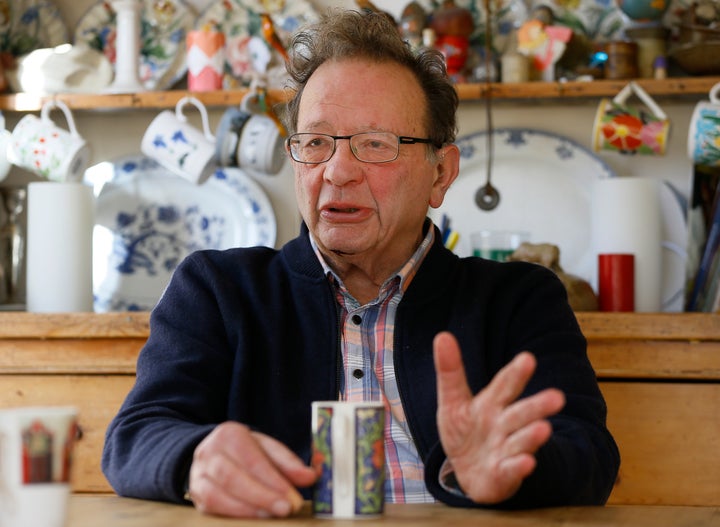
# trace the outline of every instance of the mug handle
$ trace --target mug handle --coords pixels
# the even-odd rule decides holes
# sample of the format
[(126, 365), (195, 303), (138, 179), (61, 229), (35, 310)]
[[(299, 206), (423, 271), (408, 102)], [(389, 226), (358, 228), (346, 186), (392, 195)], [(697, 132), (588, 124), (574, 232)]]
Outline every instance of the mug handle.
[(49, 114), (50, 110), (56, 107), (61, 110), (64, 115), (68, 125), (69, 132), (75, 137), (80, 138), (80, 135), (78, 134), (72, 114), (68, 106), (62, 101), (53, 99), (48, 101), (42, 106), (41, 113), (41, 120), (46, 123), (50, 123), (51, 121)]
[(710, 89), (710, 90), (709, 94), (711, 102), (714, 104), (720, 104), (720, 97), (718, 97), (718, 92), (720, 92), (720, 82), (716, 84)]
[(624, 105), (629, 95), (634, 92), (638, 97), (653, 113), (659, 120), (666, 120), (667, 116), (664, 112), (644, 89), (635, 82), (631, 81), (617, 94), (613, 100), (613, 102), (619, 105)]
[(206, 107), (196, 98), (192, 96), (185, 96), (179, 100), (176, 106), (176, 117), (183, 122), (187, 122), (187, 118), (182, 111), (183, 107), (187, 104), (191, 104), (197, 108), (201, 115), (204, 136), (211, 142), (215, 142), (217, 140), (210, 130), (209, 121)]

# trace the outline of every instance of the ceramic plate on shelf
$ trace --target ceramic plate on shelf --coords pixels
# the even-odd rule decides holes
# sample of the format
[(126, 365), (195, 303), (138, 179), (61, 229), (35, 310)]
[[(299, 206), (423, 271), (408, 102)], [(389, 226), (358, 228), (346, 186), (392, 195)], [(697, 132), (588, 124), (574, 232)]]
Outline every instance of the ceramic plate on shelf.
[(94, 186), (96, 197), (96, 222), (93, 235), (93, 281), (96, 312), (140, 310), (151, 310), (169, 281), (173, 271), (185, 256), (198, 249), (222, 249), (244, 246), (274, 246), (276, 235), (276, 219), (269, 200), (260, 186), (239, 168), (220, 168), (205, 184), (198, 186), (174, 175), (149, 158), (141, 155), (132, 155), (96, 165), (87, 170), (85, 180)]
[(10, 52), (15, 56), (23, 55), (40, 48), (48, 48), (69, 42), (69, 33), (62, 19), (60, 12), (52, 0), (0, 0), (0, 51)]
[[(525, 231), (530, 233), (530, 243), (552, 243), (560, 248), (560, 263), (565, 271), (587, 280), (596, 291), (597, 264), (592, 245), (592, 194), (593, 182), (599, 178), (617, 177), (615, 172), (591, 151), (569, 138), (545, 131), (519, 128), (496, 129), (493, 136), (493, 164), (491, 170), (491, 182), (500, 192), (500, 204), (491, 212), (479, 209), (474, 200), (477, 190), (485, 184), (487, 168), (487, 134), (483, 131), (458, 138), (456, 142), (461, 151), (460, 175), (446, 195), (443, 205), (430, 213), (436, 222), (446, 213), (451, 220), (451, 227), (461, 235), (455, 251), (460, 256), (471, 255), (470, 234), (480, 229)], [(670, 184), (662, 185), (660, 195), (663, 214), (663, 274), (662, 293), (663, 311), (679, 311), (684, 281), (684, 249), (686, 245), (686, 230), (682, 200)]]
[[(224, 84), (226, 89), (249, 84), (252, 73), (257, 70), (253, 63), (253, 54), (256, 61), (261, 53), (252, 46), (258, 46), (263, 53), (270, 55), (269, 47), (261, 37), (261, 13), (266, 12), (270, 14), (275, 28), (282, 41), (287, 45), (292, 34), (305, 24), (317, 20), (319, 16), (312, 5), (306, 0), (215, 0), (201, 13), (195, 25), (197, 29), (209, 27), (222, 31), (225, 35), (225, 75)], [(284, 75), (284, 65), (276, 60), (281, 75)]]
[(556, 24), (570, 28), (576, 34), (583, 35), (593, 42), (605, 42), (624, 38), (623, 30), (632, 22), (622, 12), (613, 0), (579, 0), (571, 2), (565, 2), (554, 0), (533, 0), (532, 5), (533, 9), (543, 6), (549, 7), (553, 12)]
[[(195, 13), (183, 0), (142, 0), (140, 32), (140, 52), (139, 77), (147, 90), (162, 90), (171, 88), (187, 72), (186, 57), (186, 33), (194, 27)], [(109, 1), (100, 1), (89, 9), (81, 18), (75, 30), (75, 43), (83, 43), (103, 52), (114, 65), (116, 56), (116, 16)]]

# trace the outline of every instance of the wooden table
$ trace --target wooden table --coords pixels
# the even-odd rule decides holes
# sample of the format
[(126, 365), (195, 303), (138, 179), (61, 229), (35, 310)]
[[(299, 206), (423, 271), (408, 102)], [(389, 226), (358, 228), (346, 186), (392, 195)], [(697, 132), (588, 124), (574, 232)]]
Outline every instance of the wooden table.
[(312, 518), (308, 503), (299, 515), (288, 519), (242, 520), (207, 516), (188, 506), (176, 505), (108, 496), (75, 495), (71, 497), (68, 527), (224, 527), (249, 525), (273, 527), (290, 527), (311, 526), (328, 527), (339, 525), (347, 527), (381, 524), (392, 527), (437, 527), (441, 526), (464, 527), (611, 527), (618, 526), (641, 527), (717, 527), (720, 523), (720, 507), (638, 506), (576, 507), (553, 508), (524, 511), (499, 511), (451, 508), (441, 504), (423, 505), (387, 505), (385, 514), (381, 519), (356, 522)]

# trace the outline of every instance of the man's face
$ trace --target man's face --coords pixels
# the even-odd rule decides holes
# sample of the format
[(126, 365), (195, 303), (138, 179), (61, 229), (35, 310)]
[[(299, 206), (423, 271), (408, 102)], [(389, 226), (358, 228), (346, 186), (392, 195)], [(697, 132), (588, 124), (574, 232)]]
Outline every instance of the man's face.
[[(364, 260), (408, 258), (420, 240), (423, 222), (429, 205), (436, 207), (440, 205), (447, 187), (457, 174), (457, 157), (451, 155), (450, 169), (444, 166), (445, 151), (456, 147), (449, 147), (438, 152), (438, 161), (430, 161), (425, 144), (400, 145), (398, 159), (385, 163), (365, 163), (355, 158), (347, 140), (338, 140), (335, 153), (328, 162), (312, 165), (294, 162), (296, 194), (301, 214), (323, 253), (348, 258), (358, 263)], [(304, 89), (299, 107), (297, 131), (321, 133), (337, 136), (373, 131), (391, 132), (399, 136), (426, 138), (428, 133), (423, 123), (426, 102), (420, 86), (410, 71), (394, 63), (378, 63), (362, 59), (324, 62), (313, 74)]]

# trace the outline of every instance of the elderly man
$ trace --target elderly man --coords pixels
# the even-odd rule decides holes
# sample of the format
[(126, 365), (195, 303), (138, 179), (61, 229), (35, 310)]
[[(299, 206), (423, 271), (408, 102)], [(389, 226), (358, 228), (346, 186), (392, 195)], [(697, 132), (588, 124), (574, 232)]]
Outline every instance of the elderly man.
[(396, 502), (441, 501), (451, 505), (515, 508), (571, 504), (604, 504), (610, 492), (620, 463), (617, 448), (605, 425), (606, 407), (586, 354), (586, 345), (559, 279), (547, 268), (523, 262), (498, 263), (478, 258), (459, 258), (443, 247), (437, 228), (426, 218), (428, 207), (438, 207), (458, 174), (459, 152), (455, 144), (457, 96), (437, 52), (414, 54), (385, 16), (345, 11), (331, 13), (295, 37), (288, 68), (296, 89), (287, 111), (287, 151), (293, 163), (297, 202), (304, 221), (300, 235), (279, 250), (259, 247), (194, 253), (180, 265), (152, 315), (150, 336), (138, 360), (136, 383), (108, 430), (103, 460), (104, 473), (120, 495), (179, 502), (188, 499), (206, 513), (243, 517), (287, 516), (297, 511), (317, 476), (310, 466), (310, 413), (313, 400), (381, 400), (386, 406), (386, 500)]

